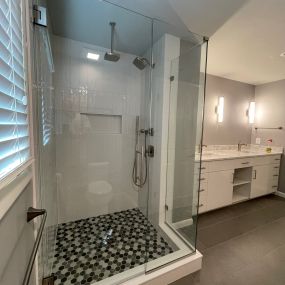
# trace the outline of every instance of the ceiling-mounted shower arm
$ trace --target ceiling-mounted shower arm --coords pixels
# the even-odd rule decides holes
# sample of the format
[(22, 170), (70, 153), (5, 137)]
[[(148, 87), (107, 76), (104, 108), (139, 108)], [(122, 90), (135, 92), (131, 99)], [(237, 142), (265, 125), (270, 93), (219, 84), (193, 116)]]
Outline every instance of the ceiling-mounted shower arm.
[(114, 49), (114, 40), (115, 28), (116, 24), (115, 22), (111, 22), (109, 23), (111, 27), (111, 48), (110, 46), (111, 50), (111, 53), (113, 53)]
[(108, 61), (115, 62), (117, 62), (120, 58), (120, 54), (114, 52), (114, 39), (115, 29), (116, 23), (114, 22), (110, 22), (111, 30), (111, 44), (110, 51), (105, 53), (104, 59)]

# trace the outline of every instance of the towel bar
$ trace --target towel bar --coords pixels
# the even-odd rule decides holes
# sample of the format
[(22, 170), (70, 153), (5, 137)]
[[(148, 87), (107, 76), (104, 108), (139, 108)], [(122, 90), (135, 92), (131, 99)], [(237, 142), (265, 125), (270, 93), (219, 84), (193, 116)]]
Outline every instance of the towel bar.
[(28, 285), (33, 267), (35, 259), (38, 249), (41, 239), (43, 233), (44, 227), (46, 221), (47, 215), (47, 211), (44, 209), (37, 209), (30, 207), (29, 206), (27, 213), (27, 222), (29, 222), (38, 216), (43, 215), (43, 217), (39, 228), (34, 246), (31, 254), (27, 268), (25, 274), (24, 279), (22, 284), (24, 285)]

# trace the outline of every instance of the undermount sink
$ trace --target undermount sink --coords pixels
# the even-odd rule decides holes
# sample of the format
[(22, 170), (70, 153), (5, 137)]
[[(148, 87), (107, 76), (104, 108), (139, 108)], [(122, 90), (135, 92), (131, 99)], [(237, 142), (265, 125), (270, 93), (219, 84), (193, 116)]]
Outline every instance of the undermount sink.
[(252, 153), (252, 151), (248, 150), (243, 150), (239, 152), (243, 153)]

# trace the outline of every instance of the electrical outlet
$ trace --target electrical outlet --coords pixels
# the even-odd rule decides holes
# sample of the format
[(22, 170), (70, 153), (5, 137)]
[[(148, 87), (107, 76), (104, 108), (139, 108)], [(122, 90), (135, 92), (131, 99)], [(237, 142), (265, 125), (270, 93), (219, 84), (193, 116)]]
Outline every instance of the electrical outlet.
[(256, 138), (256, 144), (260, 145), (261, 143), (261, 138)]

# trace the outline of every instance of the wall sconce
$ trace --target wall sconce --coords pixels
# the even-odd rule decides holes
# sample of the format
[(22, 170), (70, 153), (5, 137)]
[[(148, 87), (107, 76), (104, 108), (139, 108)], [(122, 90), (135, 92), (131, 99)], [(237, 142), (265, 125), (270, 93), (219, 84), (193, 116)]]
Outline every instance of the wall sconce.
[(248, 112), (248, 119), (250, 124), (253, 124), (255, 121), (255, 114), (256, 104), (253, 100), (251, 103), (250, 101)]
[(224, 97), (219, 97), (218, 100), (218, 105), (216, 109), (217, 116), (217, 120), (219, 124), (220, 123), (223, 122), (224, 116)]

